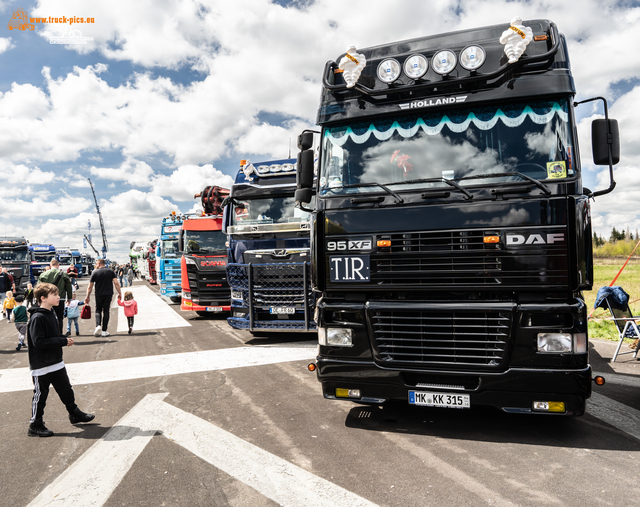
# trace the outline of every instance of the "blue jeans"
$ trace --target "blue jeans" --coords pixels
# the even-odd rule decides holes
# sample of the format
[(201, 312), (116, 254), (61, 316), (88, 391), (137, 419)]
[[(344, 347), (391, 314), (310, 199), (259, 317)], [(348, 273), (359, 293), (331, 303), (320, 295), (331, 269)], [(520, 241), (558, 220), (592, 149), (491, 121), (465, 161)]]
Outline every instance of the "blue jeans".
[(75, 326), (75, 329), (76, 333), (79, 333), (79, 330), (78, 317), (74, 317), (72, 318), (68, 318), (67, 321), (67, 333), (70, 333), (71, 331), (71, 323), (73, 322)]

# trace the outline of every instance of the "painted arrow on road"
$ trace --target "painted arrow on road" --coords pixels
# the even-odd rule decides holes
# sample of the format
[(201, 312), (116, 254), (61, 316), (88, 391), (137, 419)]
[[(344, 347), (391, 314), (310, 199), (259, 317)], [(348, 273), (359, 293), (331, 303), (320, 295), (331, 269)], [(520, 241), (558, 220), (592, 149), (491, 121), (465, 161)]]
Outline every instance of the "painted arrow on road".
[(61, 505), (72, 505), (76, 507), (98, 507), (104, 505), (151, 439), (160, 433), (165, 437), (236, 479), (246, 484), (280, 505), (294, 507), (305, 506), (332, 507), (346, 505), (353, 507), (372, 507), (376, 505), (367, 500), (253, 445), (214, 425), (163, 401), (168, 393), (147, 395), (108, 432), (30, 503), (28, 507), (39, 507)]

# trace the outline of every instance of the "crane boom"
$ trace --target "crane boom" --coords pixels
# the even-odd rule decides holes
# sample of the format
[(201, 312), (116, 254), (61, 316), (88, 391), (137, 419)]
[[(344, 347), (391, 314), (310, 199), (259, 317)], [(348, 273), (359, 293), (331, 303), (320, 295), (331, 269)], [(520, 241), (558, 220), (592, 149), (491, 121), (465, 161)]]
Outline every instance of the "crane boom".
[(94, 199), (95, 204), (100, 223), (101, 230), (103, 243), (102, 252), (102, 258), (106, 260), (106, 254), (108, 249), (108, 245), (106, 235), (103, 219), (98, 205), (97, 200), (92, 182), (88, 177)]
[(100, 254), (93, 245), (87, 235), (85, 233), (84, 237), (89, 245), (98, 256), (99, 258)]

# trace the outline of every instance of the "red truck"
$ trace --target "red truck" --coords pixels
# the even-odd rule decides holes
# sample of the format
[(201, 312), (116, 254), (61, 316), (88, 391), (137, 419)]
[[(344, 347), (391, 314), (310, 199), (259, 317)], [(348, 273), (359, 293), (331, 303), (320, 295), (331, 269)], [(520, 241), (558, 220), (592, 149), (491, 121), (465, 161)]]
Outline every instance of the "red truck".
[(229, 195), (229, 190), (215, 186), (208, 186), (194, 198), (200, 197), (203, 209), (197, 216), (184, 219), (179, 239), (179, 248), (182, 253), (181, 264), (181, 310), (194, 311), (199, 315), (205, 315), (215, 312), (230, 312), (230, 290), (226, 275), (227, 253), (227, 238), (222, 229), (222, 200)]

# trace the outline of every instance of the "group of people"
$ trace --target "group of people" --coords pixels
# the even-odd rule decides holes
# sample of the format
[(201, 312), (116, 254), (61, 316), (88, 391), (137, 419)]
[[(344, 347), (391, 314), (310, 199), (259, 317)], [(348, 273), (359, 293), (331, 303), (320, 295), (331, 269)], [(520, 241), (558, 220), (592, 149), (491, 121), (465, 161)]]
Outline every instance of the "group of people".
[(132, 286), (134, 278), (138, 277), (138, 274), (136, 272), (136, 267), (129, 263), (125, 265), (117, 265), (115, 269), (121, 286), (122, 287)]
[[(78, 321), (81, 306), (90, 304), (90, 297), (95, 288), (95, 316), (96, 326), (94, 336), (108, 336), (109, 311), (115, 289), (119, 305), (124, 307), (130, 335), (133, 329), (134, 316), (137, 312), (137, 304), (131, 291), (125, 292), (123, 301), (121, 286), (115, 272), (106, 266), (104, 260), (98, 258), (96, 268), (91, 276), (84, 301), (77, 301), (72, 276), (60, 269), (58, 259), (53, 259), (48, 270), (41, 274), (35, 288), (28, 288), (27, 295), (34, 303), (27, 313), (22, 295), (14, 299), (12, 291), (0, 291), (3, 295), (3, 309), (8, 315), (8, 323), (12, 312), (19, 337), (18, 351), (24, 347), (28, 349), (29, 363), (34, 389), (32, 404), (32, 412), (27, 436), (48, 437), (54, 433), (45, 426), (43, 416), (50, 385), (54, 387), (69, 414), (69, 419), (72, 424), (91, 422), (95, 416), (81, 411), (76, 404), (73, 390), (63, 360), (62, 347), (74, 345), (74, 340), (71, 336), (71, 322), (75, 323), (76, 337), (79, 333)], [(63, 320), (66, 309), (67, 332), (63, 334)], [(0, 290), (2, 282), (9, 283), (0, 273)], [(14, 302), (5, 305), (10, 298)]]

